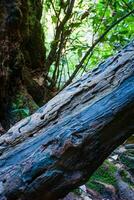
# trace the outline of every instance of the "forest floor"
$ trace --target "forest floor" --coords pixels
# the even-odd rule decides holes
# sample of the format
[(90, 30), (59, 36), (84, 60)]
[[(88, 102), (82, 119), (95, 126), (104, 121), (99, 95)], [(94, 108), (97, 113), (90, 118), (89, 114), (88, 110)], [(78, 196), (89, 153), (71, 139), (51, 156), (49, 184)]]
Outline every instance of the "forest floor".
[(80, 187), (74, 191), (68, 194), (63, 200), (134, 200), (134, 136), (132, 136), (128, 141), (121, 146), (116, 149), (103, 164), (92, 176), (86, 184)]

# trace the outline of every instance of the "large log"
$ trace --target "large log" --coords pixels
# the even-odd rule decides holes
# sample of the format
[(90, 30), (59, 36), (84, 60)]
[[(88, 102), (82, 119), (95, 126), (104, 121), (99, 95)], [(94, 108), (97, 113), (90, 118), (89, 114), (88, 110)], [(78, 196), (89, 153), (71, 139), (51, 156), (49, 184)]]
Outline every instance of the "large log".
[(101, 63), (98, 67), (70, 85), (44, 106), (31, 116), (21, 121), (13, 127), (4, 135), (0, 136), (0, 199), (15, 200), (46, 200), (50, 199), (54, 200), (66, 195), (69, 191), (85, 182), (115, 148), (126, 140), (134, 132), (134, 43), (133, 41), (116, 55)]

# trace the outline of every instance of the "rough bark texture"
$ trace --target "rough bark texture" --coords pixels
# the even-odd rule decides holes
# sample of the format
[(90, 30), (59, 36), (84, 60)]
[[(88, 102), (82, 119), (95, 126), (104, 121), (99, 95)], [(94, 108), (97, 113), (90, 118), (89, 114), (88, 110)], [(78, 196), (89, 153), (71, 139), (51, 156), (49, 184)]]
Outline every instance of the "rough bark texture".
[[(35, 102), (40, 104), (45, 98), (45, 90), (44, 86), (38, 84), (37, 81), (39, 73), (45, 73), (44, 62), (45, 64), (45, 50), (43, 44), (43, 35), (42, 28), (40, 22), (42, 11), (42, 5), (41, 0), (28, 0), (24, 1), (20, 0), (1, 0), (0, 3), (0, 65), (0, 121), (4, 127), (8, 127), (7, 122), (8, 117), (7, 116), (10, 109), (11, 103), (18, 90), (23, 86), (33, 98)], [(36, 77), (34, 76), (36, 73)]]
[(99, 67), (90, 72), (74, 83), (70, 85), (44, 106), (31, 116), (23, 120), (10, 129), (6, 134), (0, 137), (0, 189), (1, 199), (14, 200), (38, 200), (49, 199), (54, 200), (66, 195), (69, 191), (84, 183), (113, 150), (120, 144), (124, 142), (134, 131), (134, 45), (134, 41), (120, 52), (99, 65)]

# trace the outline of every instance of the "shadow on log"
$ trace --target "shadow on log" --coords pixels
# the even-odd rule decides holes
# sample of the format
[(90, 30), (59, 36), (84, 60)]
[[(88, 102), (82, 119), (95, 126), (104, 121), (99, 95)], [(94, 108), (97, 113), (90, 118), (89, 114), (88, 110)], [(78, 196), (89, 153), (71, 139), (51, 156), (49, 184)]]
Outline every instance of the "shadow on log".
[(0, 137), (0, 199), (15, 200), (54, 200), (64, 196), (71, 190), (86, 182), (92, 174), (115, 148), (126, 140), (134, 132), (134, 41), (129, 44), (116, 55), (101, 63), (98, 67), (70, 85), (35, 113), (29, 117), (21, 121), (10, 129), (6, 134)]

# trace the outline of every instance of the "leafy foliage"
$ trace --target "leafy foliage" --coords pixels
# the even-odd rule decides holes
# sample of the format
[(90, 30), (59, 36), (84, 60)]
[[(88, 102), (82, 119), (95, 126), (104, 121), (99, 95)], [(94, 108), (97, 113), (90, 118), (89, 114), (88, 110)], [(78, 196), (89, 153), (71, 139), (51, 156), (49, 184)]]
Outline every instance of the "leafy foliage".
[(16, 94), (16, 95), (12, 103), (11, 110), (12, 120), (19, 121), (19, 120), (28, 116), (36, 110), (38, 109), (38, 106), (34, 103), (32, 98), (31, 97), (26, 95), (24, 91), (23, 92), (21, 91), (20, 93)]
[(44, 0), (44, 10), (42, 18), (42, 22), (44, 30), (45, 36), (46, 58), (46, 64), (49, 70), (49, 78), (51, 78), (50, 86), (56, 85), (59, 90), (64, 87), (70, 83), (73, 79), (79, 76), (95, 66), (97, 63), (111, 55), (118, 50), (134, 37), (134, 12), (131, 10), (134, 6), (134, 1), (130, 0), (86, 0), (79, 0), (77, 1), (73, 0), (69, 1), (65, 0)]
[(24, 107), (23, 96), (21, 95), (17, 95), (15, 100), (12, 105), (12, 114), (16, 114), (20, 115), (21, 118), (23, 118), (27, 117), (30, 113), (30, 111), (28, 107), (26, 107), (26, 104)]

